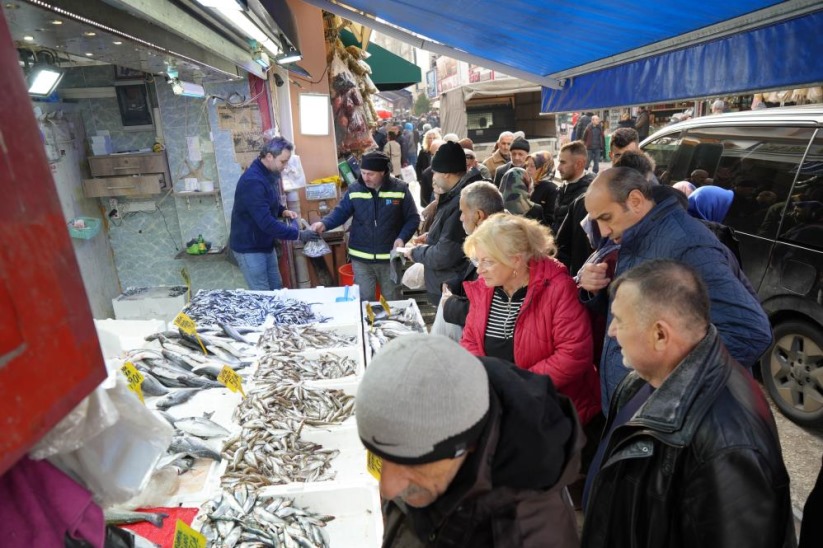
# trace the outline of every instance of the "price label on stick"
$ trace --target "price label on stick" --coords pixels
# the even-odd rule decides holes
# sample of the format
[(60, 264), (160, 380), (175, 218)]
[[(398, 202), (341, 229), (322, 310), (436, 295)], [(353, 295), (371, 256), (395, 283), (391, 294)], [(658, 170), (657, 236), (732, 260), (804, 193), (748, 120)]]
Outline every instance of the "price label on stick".
[(177, 519), (174, 536), (173, 548), (205, 548), (207, 542), (205, 536), (195, 531), (188, 525), (180, 519)]
[(379, 301), (380, 303), (383, 307), (388, 317), (391, 317), (391, 311), (387, 301), (386, 301), (385, 297), (381, 294)]
[(195, 337), (204, 353), (204, 356), (208, 354), (202, 342), (197, 333), (195, 322), (188, 315), (181, 311), (176, 317), (173, 323), (181, 330), (186, 333)]
[(375, 315), (370, 303), (366, 302), (366, 310), (367, 316), (369, 320), (370, 325), (374, 326), (373, 325), (375, 320)]
[(380, 482), (383, 461), (381, 458), (373, 454), (369, 451), (367, 451), (367, 471)]
[(216, 379), (223, 384), (233, 392), (240, 392), (244, 398), (246, 396), (242, 386), (242, 378), (233, 370), (227, 365), (225, 365)]
[(121, 368), (121, 371), (127, 380), (129, 389), (137, 395), (141, 402), (145, 404), (144, 398), (142, 392), (142, 384), (144, 377), (131, 362), (126, 361)]

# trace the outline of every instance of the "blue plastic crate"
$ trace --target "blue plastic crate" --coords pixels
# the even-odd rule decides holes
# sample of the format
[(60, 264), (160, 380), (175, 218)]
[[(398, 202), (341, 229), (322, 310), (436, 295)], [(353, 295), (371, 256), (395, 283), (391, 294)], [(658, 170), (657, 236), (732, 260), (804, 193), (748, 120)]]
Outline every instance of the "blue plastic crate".
[[(97, 235), (101, 227), (101, 220), (96, 218), (84, 217), (77, 217), (68, 221), (68, 228), (71, 237), (79, 239), (90, 239)], [(85, 224), (85, 228), (75, 228), (73, 225), (76, 220), (83, 220)]]

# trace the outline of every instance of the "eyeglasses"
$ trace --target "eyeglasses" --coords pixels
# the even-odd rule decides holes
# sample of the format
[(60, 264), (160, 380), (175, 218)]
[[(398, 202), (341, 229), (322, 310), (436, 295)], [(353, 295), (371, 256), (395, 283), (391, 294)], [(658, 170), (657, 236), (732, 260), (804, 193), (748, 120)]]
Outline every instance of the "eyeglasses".
[(466, 158), (469, 159), (475, 159), (475, 156), (473, 155), (468, 155), (467, 153)]
[(471, 263), (478, 269), (482, 269), (487, 270), (497, 265), (497, 261), (490, 259), (485, 259), (479, 260), (476, 258), (470, 258)]

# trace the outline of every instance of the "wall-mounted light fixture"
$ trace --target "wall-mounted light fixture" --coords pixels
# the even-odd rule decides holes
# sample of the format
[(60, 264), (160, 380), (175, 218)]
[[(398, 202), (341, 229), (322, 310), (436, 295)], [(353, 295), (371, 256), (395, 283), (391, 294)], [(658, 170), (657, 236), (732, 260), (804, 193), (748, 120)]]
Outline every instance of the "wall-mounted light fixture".
[(302, 54), (295, 48), (291, 47), (289, 50), (275, 57), (276, 64), (283, 65), (297, 62), (302, 60)]
[(299, 105), (300, 133), (304, 135), (316, 135), (320, 136), (329, 135), (330, 127), (330, 116), (329, 112), (330, 98), (329, 94), (318, 94), (304, 93), (299, 95)]
[(281, 53), (281, 48), (245, 13), (244, 8), (237, 0), (196, 0), (203, 6), (215, 10), (248, 38), (255, 41), (261, 46), (270, 52), (273, 57)]
[(170, 85), (174, 94), (180, 96), (199, 98), (203, 98), (206, 96), (204, 87), (201, 85), (180, 80), (178, 76), (178, 71), (173, 68), (168, 68), (166, 72), (167, 74), (167, 81)]
[(52, 65), (43, 63), (34, 65), (27, 77), (28, 91), (29, 95), (37, 97), (48, 97), (54, 92), (65, 74), (64, 70)]

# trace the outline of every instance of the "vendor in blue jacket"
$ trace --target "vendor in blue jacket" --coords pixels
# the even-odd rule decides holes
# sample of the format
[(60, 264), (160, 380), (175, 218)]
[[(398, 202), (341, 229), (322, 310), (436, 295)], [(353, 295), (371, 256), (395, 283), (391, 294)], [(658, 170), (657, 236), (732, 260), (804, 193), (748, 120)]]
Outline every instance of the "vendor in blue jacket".
[(250, 290), (269, 291), (282, 288), (282, 280), (279, 270), (275, 244), (277, 240), (300, 240), (304, 243), (318, 237), (314, 230), (301, 230), (277, 218), (298, 219), (298, 214), (285, 208), (280, 202), (280, 173), (291, 157), (293, 145), (283, 137), (276, 137), (263, 146), (258, 157), (241, 176), (237, 184), (231, 220), (230, 248), (234, 254)]
[(335, 209), (320, 221), (313, 224), (311, 228), (319, 234), (344, 224), (349, 218), (353, 218), (349, 235), (348, 250), (352, 263), (354, 278), (360, 289), (361, 299), (373, 301), (376, 296), (376, 283), (380, 286), (381, 293), (387, 300), (395, 300), (399, 298), (398, 284), (392, 279), (390, 270), (390, 252), (395, 248), (403, 246), (413, 235), (420, 223), (419, 213), (406, 183), (391, 176), (391, 166), (389, 157), (381, 152), (370, 152), (363, 156), (360, 163), (361, 177), (349, 189)]

